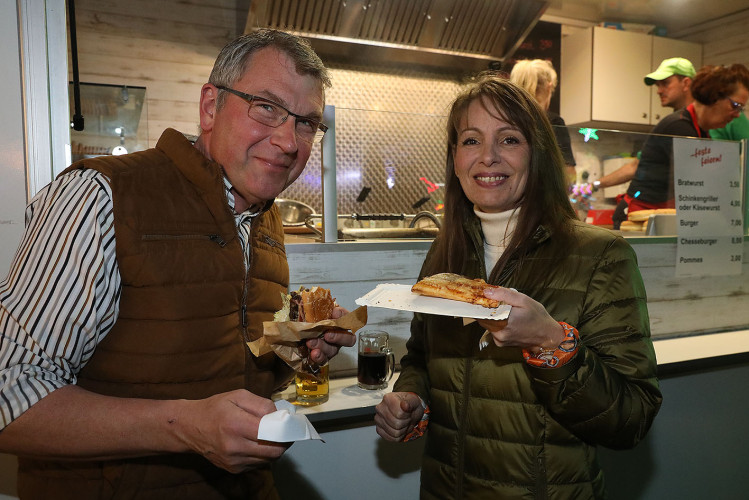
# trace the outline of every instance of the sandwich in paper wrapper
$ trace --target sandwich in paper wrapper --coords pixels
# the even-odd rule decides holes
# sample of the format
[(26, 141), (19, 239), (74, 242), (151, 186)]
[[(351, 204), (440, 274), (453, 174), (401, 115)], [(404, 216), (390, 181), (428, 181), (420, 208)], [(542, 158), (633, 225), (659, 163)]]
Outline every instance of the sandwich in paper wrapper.
[(327, 330), (344, 330), (353, 334), (367, 324), (367, 306), (362, 306), (337, 319), (325, 319), (314, 322), (290, 320), (288, 313), (288, 298), (297, 292), (293, 292), (288, 296), (284, 296), (284, 308), (275, 315), (276, 321), (267, 321), (263, 323), (263, 336), (256, 340), (247, 343), (253, 355), (259, 357), (272, 351), (297, 372), (301, 369), (308, 352), (304, 340), (321, 337)]

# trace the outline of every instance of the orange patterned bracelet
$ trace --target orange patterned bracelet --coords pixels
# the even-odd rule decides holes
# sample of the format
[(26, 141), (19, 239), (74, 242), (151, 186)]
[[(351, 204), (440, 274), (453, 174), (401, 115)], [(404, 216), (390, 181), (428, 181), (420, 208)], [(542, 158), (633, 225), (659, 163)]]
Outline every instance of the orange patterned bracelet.
[(561, 366), (565, 364), (574, 356), (577, 351), (579, 338), (579, 334), (576, 328), (564, 322), (558, 322), (563, 327), (565, 334), (565, 338), (556, 349), (542, 349), (538, 352), (534, 352), (524, 349), (522, 351), (526, 363), (532, 366), (546, 368), (553, 368)]
[(421, 399), (421, 405), (424, 411), (422, 417), (415, 427), (403, 438), (403, 442), (411, 441), (421, 437), (425, 434), (429, 422), (430, 410), (429, 406)]

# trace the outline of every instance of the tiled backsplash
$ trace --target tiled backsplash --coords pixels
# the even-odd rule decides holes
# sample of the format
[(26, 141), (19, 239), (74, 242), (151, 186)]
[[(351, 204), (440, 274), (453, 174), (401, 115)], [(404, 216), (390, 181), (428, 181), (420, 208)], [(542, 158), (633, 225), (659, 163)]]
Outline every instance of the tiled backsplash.
[[(336, 107), (336, 148), (338, 212), (342, 214), (406, 213), (410, 214), (423, 210), (438, 212), (442, 201), (445, 148), (445, 117), (448, 107), (462, 86), (457, 82), (427, 74), (419, 75), (399, 73), (370, 73), (364, 68), (332, 69), (333, 87), (327, 91), (326, 102)], [(318, 145), (313, 151), (308, 166), (300, 178), (280, 196), (301, 201), (313, 207), (317, 213), (322, 212), (320, 150)]]

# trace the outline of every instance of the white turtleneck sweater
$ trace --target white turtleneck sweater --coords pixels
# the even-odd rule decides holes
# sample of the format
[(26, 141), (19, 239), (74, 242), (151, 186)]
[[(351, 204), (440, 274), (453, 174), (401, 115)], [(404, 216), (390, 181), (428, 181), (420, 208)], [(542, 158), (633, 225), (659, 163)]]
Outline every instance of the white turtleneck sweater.
[(474, 206), (474, 212), (480, 220), (484, 237), (484, 253), (487, 277), (505, 250), (513, 234), (517, 221), (519, 210), (515, 209), (497, 213), (488, 213), (479, 211), (478, 207)]

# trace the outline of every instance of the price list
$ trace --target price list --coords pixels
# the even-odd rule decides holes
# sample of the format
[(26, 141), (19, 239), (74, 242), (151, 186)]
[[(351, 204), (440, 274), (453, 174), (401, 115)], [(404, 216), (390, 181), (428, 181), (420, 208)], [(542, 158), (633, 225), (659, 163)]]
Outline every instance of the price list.
[(742, 193), (739, 143), (678, 138), (674, 138), (674, 174), (677, 234), (677, 251), (676, 276), (732, 275), (741, 274), (743, 249), (743, 216), (741, 204)]

